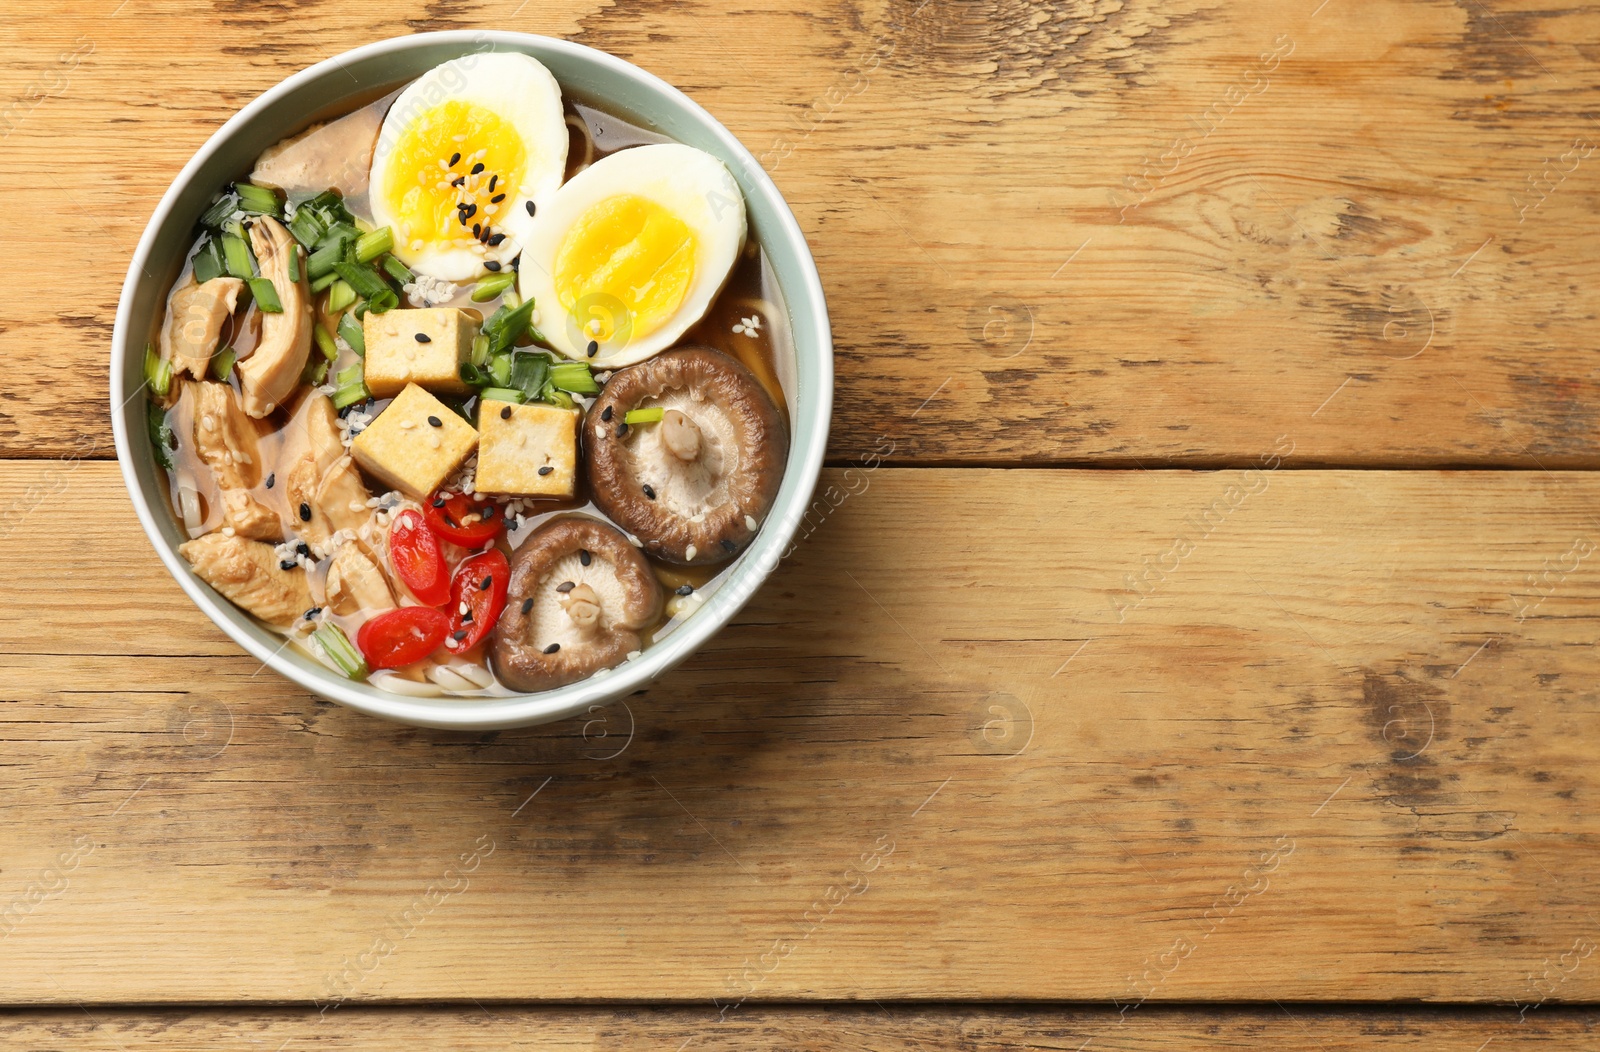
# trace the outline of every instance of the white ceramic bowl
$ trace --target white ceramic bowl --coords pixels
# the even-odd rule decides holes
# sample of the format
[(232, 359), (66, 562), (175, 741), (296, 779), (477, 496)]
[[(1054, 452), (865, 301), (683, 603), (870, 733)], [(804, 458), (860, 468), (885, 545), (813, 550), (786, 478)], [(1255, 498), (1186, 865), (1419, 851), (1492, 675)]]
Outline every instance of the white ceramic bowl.
[[(780, 561), (803, 515), (822, 465), (832, 406), (832, 343), (822, 288), (805, 239), (779, 192), (749, 152), (711, 115), (672, 86), (620, 58), (563, 40), (506, 32), (447, 32), (384, 40), (329, 59), (288, 78), (245, 107), (210, 138), (181, 171), (155, 210), (134, 254), (118, 307), (112, 349), (110, 397), (117, 453), (139, 518), (168, 570), (198, 606), (245, 650), (291, 680), (324, 697), (373, 715), (417, 725), (468, 731), (539, 724), (589, 710), (633, 692), (684, 660), (732, 618)], [(720, 157), (736, 176), (745, 194), (751, 229), (770, 259), (792, 321), (794, 361), (783, 363), (791, 420), (791, 447), (783, 484), (764, 528), (699, 611), (641, 656), (596, 677), (554, 691), (500, 698), (419, 698), (398, 695), (345, 679), (263, 628), (195, 576), (176, 548), (185, 538), (167, 503), (164, 473), (155, 462), (145, 423), (142, 357), (189, 247), (197, 218), (218, 188), (248, 172), (258, 152), (291, 133), (398, 86), (446, 60), (481, 50), (526, 52), (546, 64), (569, 95)]]

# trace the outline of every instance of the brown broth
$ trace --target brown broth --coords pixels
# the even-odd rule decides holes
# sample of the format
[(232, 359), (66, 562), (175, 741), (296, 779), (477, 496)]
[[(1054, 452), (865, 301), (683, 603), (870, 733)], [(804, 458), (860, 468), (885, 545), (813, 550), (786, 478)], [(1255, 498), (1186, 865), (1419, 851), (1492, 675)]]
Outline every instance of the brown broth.
[[(774, 400), (787, 423), (790, 409), (780, 379), (780, 341), (788, 339), (788, 317), (769, 262), (755, 237), (749, 237), (723, 289), (679, 344), (703, 344), (735, 358), (749, 368)], [(201, 533), (221, 526), (220, 491), (212, 473), (195, 450), (191, 382), (175, 382), (176, 394), (164, 418), (179, 440), (167, 481), (169, 502), (181, 528), (184, 519), (179, 492), (184, 483), (193, 483), (202, 510)], [(673, 141), (592, 105), (566, 100), (569, 147), (568, 180), (598, 159), (635, 145)], [(305, 408), (309, 389), (304, 383), (283, 407), (256, 424), (262, 459), (262, 482), (251, 489), (252, 496), (286, 522), (292, 521), (281, 484), (265, 485), (281, 466), (286, 443)], [(571, 501), (505, 497), (499, 501), (522, 500), (526, 520), (520, 529), (502, 534), (496, 544), (508, 555), (543, 523), (558, 516), (580, 514), (610, 522), (593, 503), (581, 472), (576, 496)], [(684, 568), (647, 557), (671, 603), (675, 589), (688, 583), (703, 600), (701, 590), (715, 584), (731, 564)], [(240, 309), (224, 327), (219, 347), (232, 346), (241, 359), (254, 349), (259, 333), (259, 315), (253, 302)], [(667, 614), (643, 635), (647, 646), (699, 608), (696, 601), (673, 615)], [(501, 299), (473, 304), (468, 297), (472, 285), (463, 284), (454, 299), (441, 305), (474, 310), (486, 317), (501, 305)], [(331, 332), (339, 316), (328, 311), (328, 293), (317, 294), (313, 316)], [(354, 639), (365, 612), (344, 616), (327, 612), (327, 618)], [(320, 594), (329, 560), (323, 558), (309, 572), (315, 594)], [(454, 664), (461, 658), (487, 668), (482, 645), (443, 663)], [(352, 213), (364, 222), (371, 222), (364, 198), (346, 202)], [(423, 683), (425, 662), (396, 672), (403, 678)], [(377, 400), (355, 408), (376, 418), (388, 400)], [(761, 317), (756, 333), (733, 330), (752, 315)], [(192, 280), (192, 265), (186, 261), (173, 288), (180, 288)], [(451, 564), (471, 553), (445, 542)], [(469, 397), (460, 408), (475, 422), (475, 399)], [(366, 105), (387, 106), (398, 92), (392, 92)], [(385, 487), (365, 477), (370, 492), (382, 496)], [(498, 684), (473, 693), (510, 694)], [(330, 374), (352, 359), (344, 355), (330, 367)], [(238, 391), (236, 371), (227, 380)], [(201, 246), (198, 238), (189, 255)], [(416, 504), (405, 500), (398, 508)]]

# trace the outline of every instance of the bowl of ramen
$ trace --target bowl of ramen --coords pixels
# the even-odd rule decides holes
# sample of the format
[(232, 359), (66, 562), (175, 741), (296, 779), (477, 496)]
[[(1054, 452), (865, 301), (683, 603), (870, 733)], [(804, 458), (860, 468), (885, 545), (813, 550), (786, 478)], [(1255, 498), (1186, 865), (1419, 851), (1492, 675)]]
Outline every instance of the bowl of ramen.
[(688, 656), (728, 622), (784, 556), (819, 475), (832, 409), (832, 347), (822, 289), (804, 237), (779, 193), (747, 150), (707, 112), (663, 81), (612, 55), (561, 40), (509, 32), (450, 32), (379, 41), (292, 75), (230, 119), (183, 169), (155, 211), (134, 255), (116, 316), (110, 390), (118, 457), (143, 527), (178, 584), (238, 645), (300, 686), (363, 712), (427, 727), (485, 729), (536, 724), (588, 711), (639, 689)]

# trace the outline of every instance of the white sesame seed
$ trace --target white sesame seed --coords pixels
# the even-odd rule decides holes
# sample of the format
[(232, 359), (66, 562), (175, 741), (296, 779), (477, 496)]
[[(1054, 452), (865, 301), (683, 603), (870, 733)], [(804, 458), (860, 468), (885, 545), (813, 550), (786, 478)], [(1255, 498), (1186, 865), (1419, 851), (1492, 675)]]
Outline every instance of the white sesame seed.
[(698, 550), (696, 546), (691, 544), (687, 548), (685, 554), (686, 560), (691, 561), (697, 556)]
[(748, 530), (755, 533), (758, 529), (758, 524), (754, 517), (746, 514), (745, 519), (745, 524)]

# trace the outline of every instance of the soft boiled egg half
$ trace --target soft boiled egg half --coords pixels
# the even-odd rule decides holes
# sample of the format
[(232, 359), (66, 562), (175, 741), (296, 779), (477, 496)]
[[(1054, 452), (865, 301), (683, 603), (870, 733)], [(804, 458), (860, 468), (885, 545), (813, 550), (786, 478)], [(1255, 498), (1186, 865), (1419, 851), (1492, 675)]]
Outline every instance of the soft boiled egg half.
[(747, 227), (744, 201), (738, 185), (721, 161), (703, 151), (680, 144), (653, 144), (626, 149), (603, 158), (572, 178), (539, 208), (527, 234), (519, 266), (521, 295), (537, 301), (540, 329), (549, 343), (566, 356), (610, 369), (640, 361), (668, 347), (701, 318), (726, 281), (743, 245)]
[(559, 85), (547, 69), (532, 57), (513, 53), (480, 53), (445, 62), (411, 84), (395, 100), (384, 121), (374, 155), (370, 184), (370, 207), (375, 224), (393, 229), (394, 254), (415, 271), (448, 281), (466, 281), (507, 265), (520, 248), (515, 217), (523, 223), (562, 185), (569, 145)]

